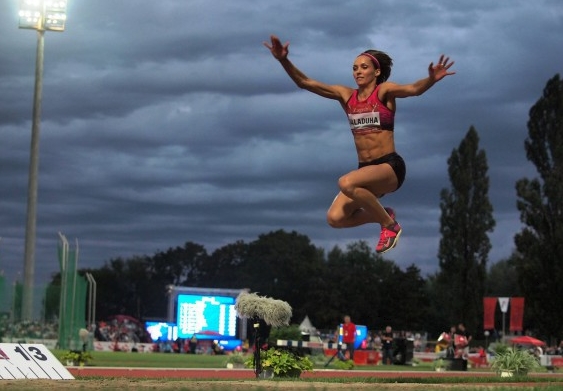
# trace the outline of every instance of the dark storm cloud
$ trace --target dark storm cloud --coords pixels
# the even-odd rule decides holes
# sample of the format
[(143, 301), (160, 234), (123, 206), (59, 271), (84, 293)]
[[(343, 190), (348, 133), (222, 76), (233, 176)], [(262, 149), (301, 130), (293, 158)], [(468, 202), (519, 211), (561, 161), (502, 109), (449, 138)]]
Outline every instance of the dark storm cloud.
[[(400, 100), (396, 120), (396, 146), (407, 162), (407, 180), (401, 190), (382, 199), (395, 208), (405, 231), (400, 245), (388, 256), (402, 266), (417, 264), (426, 274), (436, 271), (439, 236), (439, 193), (449, 186), (446, 161), (472, 125), (476, 128), (489, 161), (490, 193), (498, 226), (492, 234), (491, 262), (511, 255), (513, 234), (519, 230), (514, 184), (518, 178), (536, 176), (533, 166), (525, 159), (524, 144), (529, 108), (537, 101), (547, 80), (563, 70), (560, 39), (563, 11), (558, 1), (464, 2), (399, 0), (371, 1), (272, 1), (259, 3), (247, 1), (101, 0), (70, 2), (66, 32), (46, 34), (36, 257), (37, 279), (44, 282), (59, 267), (56, 258), (57, 232), (80, 241), (80, 267), (97, 267), (112, 258), (149, 254), (191, 241), (204, 245), (209, 251), (237, 240), (253, 241), (260, 234), (279, 229), (296, 230), (311, 237), (314, 244), (328, 249), (359, 240), (375, 241), (377, 226), (335, 231), (326, 225), (325, 212), (337, 191), (337, 178), (357, 165), (353, 143), (340, 105), (297, 89), (262, 44), (273, 33), (290, 42), (290, 57), (303, 72), (326, 83), (352, 85), (351, 65), (355, 56), (369, 47), (384, 50), (395, 59), (391, 80), (407, 84), (425, 76), (429, 62), (436, 62), (442, 52), (454, 59), (457, 75), (440, 82), (422, 97)], [(0, 2), (0, 48), (4, 54), (0, 66), (0, 149), (0, 267), (12, 278), (23, 269), (29, 138), (34, 77), (36, 32), (17, 29), (16, 0)]]

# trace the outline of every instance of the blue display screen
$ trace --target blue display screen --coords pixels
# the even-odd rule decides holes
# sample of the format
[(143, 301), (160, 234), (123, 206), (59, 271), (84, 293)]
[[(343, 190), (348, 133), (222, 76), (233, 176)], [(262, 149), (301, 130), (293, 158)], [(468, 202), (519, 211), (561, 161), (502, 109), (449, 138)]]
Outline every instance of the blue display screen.
[(223, 296), (181, 294), (177, 298), (177, 314), (178, 338), (190, 338), (194, 333), (198, 339), (216, 339), (235, 338), (237, 321), (235, 307), (235, 298)]
[(145, 323), (145, 327), (151, 338), (152, 342), (163, 341), (161, 342), (175, 341), (177, 338), (177, 328), (176, 324), (171, 323), (159, 322), (155, 322), (147, 321)]

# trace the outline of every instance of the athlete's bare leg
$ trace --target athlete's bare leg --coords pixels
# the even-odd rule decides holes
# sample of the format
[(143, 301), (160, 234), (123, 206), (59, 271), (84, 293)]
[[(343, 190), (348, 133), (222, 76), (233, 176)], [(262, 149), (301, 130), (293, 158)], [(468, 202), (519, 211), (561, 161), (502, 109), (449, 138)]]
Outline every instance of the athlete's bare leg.
[(368, 223), (378, 223), (384, 226), (388, 226), (394, 223), (394, 222), (380, 203), (377, 196), (396, 191), (398, 184), (396, 176), (390, 165), (386, 164), (379, 165), (367, 166), (344, 175), (339, 180), (340, 193), (336, 197), (329, 209), (327, 213), (327, 218), (328, 222), (332, 227), (339, 228), (353, 227)]

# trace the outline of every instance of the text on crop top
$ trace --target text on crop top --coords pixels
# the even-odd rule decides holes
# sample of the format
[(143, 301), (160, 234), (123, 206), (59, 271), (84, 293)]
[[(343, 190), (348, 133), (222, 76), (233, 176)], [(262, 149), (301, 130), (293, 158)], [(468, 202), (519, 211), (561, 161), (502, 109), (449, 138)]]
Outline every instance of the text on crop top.
[(394, 131), (394, 112), (386, 107), (378, 98), (377, 94), (380, 84), (367, 99), (363, 101), (358, 101), (358, 90), (355, 90), (346, 105), (346, 111), (349, 121), (351, 130), (354, 135), (361, 135), (385, 130)]

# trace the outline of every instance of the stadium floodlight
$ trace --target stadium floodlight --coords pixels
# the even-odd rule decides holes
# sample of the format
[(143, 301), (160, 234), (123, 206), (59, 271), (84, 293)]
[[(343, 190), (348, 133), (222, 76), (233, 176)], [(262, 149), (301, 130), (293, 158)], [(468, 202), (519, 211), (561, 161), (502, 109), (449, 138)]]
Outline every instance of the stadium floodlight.
[(67, 14), (67, 0), (20, 0), (19, 15), (19, 28), (40, 30), (45, 31), (64, 31)]
[(37, 31), (37, 44), (33, 109), (28, 186), (27, 215), (25, 238), (24, 271), (24, 280), (22, 296), (22, 320), (33, 320), (33, 297), (35, 266), (35, 251), (38, 177), (39, 155), (39, 139), (42, 96), (44, 49), (44, 37), (45, 31), (64, 31), (67, 15), (67, 0), (19, 0), (19, 28), (26, 29), (32, 29)]

